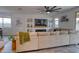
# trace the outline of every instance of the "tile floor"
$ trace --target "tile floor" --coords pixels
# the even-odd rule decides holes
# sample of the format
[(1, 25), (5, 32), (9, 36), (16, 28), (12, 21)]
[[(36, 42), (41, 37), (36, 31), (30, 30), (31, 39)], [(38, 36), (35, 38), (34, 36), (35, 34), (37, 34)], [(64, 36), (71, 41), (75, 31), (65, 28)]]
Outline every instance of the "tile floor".
[(3, 36), (4, 43), (4, 47), (2, 51), (1, 49), (1, 53), (12, 53), (13, 52), (12, 49), (12, 40), (11, 42), (8, 38), (8, 36)]
[(31, 52), (28, 53), (79, 53), (79, 45), (72, 45), (70, 46), (65, 46), (53, 48), (43, 50)]
[[(41, 50), (32, 52), (27, 52), (30, 53), (79, 53), (79, 45), (72, 45), (68, 46), (65, 46), (59, 47), (48, 49)], [(2, 39), (4, 39), (5, 45), (2, 51), (0, 52), (5, 53), (13, 53), (11, 46), (12, 48), (12, 42), (8, 40), (8, 38), (6, 36)], [(26, 53), (26, 52), (25, 51), (25, 53)]]

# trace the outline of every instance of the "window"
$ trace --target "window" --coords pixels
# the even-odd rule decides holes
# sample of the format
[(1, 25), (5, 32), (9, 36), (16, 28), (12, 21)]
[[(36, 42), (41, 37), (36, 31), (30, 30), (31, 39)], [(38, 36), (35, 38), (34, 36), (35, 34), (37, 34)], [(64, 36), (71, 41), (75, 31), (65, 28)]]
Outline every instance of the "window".
[(79, 30), (79, 18), (76, 18), (76, 30)]
[(77, 12), (76, 15), (76, 31), (79, 31), (79, 12)]
[(11, 18), (0, 18), (0, 28), (4, 28), (11, 27)]
[(2, 28), (2, 18), (0, 18), (0, 28)]
[(4, 27), (11, 27), (11, 18), (3, 18), (3, 21)]
[(55, 28), (58, 28), (59, 26), (59, 19), (57, 18), (55, 18)]

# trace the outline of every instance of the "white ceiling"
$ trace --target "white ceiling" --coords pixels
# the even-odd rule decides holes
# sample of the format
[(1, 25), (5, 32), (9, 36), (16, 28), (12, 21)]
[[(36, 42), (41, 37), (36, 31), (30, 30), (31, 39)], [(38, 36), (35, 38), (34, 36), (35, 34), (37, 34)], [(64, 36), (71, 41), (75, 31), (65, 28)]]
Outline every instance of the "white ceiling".
[[(25, 13), (29, 14), (38, 13), (41, 11), (37, 9), (44, 9), (44, 7), (42, 6), (0, 6), (0, 13)], [(70, 9), (76, 7), (74, 6), (57, 6), (57, 8), (61, 7), (63, 9), (59, 10), (62, 11)], [(18, 8), (22, 8), (22, 10), (18, 10)]]

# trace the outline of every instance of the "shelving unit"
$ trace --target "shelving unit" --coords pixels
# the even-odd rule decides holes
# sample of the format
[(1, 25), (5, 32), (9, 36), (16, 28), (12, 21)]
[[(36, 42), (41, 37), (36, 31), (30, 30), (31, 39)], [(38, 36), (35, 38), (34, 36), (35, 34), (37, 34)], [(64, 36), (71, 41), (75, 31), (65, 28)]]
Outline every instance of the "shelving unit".
[(35, 19), (31, 18), (28, 18), (26, 22), (27, 26), (26, 24), (27, 32), (34, 32), (39, 29), (39, 30), (43, 29), (47, 29), (45, 30), (48, 31), (50, 27), (50, 25), (48, 23), (46, 27), (44, 26), (35, 26)]
[(32, 18), (28, 18), (27, 21), (27, 32), (33, 32), (33, 26), (34, 28), (33, 23), (34, 25), (33, 21), (34, 22)]

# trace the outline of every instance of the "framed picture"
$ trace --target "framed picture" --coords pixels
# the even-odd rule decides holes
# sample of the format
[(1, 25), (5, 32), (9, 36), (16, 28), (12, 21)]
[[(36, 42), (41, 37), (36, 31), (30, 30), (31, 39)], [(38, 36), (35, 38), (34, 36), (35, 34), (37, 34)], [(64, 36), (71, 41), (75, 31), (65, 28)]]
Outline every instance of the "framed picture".
[(67, 16), (62, 16), (60, 19), (61, 22), (68, 22), (69, 20)]
[(21, 23), (22, 22), (18, 19), (17, 21), (16, 19), (16, 25), (20, 25)]

